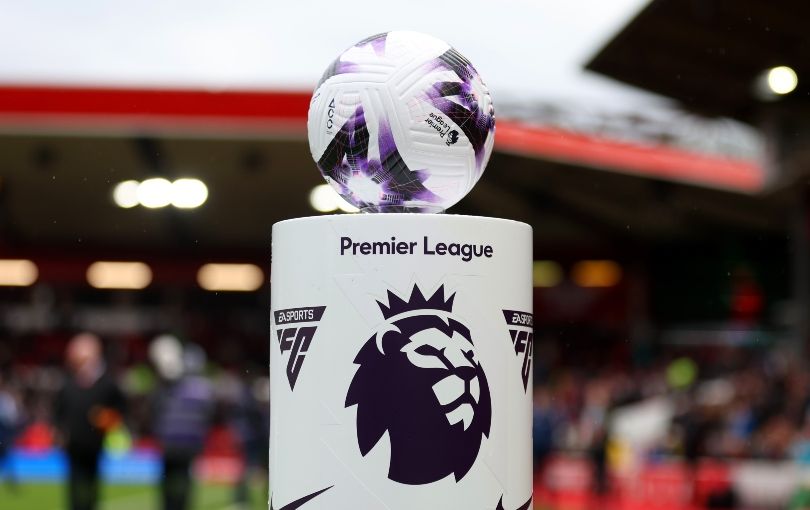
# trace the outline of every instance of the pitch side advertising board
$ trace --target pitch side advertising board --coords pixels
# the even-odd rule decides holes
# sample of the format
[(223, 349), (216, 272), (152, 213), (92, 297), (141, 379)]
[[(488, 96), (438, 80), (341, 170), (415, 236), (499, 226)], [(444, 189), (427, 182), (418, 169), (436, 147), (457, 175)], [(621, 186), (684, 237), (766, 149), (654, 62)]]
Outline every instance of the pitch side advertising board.
[(437, 214), (361, 214), (294, 219), (274, 224), (271, 277), (271, 402), (270, 481), (272, 510), (337, 510), (527, 510), (532, 497), (531, 421), (533, 336), (532, 309), (532, 233), (529, 225), (507, 220)]

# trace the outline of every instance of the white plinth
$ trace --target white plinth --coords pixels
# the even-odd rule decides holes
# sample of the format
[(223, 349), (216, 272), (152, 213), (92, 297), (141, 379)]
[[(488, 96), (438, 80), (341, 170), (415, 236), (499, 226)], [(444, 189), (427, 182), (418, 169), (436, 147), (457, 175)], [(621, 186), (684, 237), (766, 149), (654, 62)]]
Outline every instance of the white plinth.
[(273, 226), (271, 285), (271, 409), (270, 482), (273, 509), (332, 510), (527, 510), (532, 490), (531, 437), (532, 275), (532, 233), (529, 225), (500, 219), (428, 214), (372, 214), (313, 217), (284, 221)]

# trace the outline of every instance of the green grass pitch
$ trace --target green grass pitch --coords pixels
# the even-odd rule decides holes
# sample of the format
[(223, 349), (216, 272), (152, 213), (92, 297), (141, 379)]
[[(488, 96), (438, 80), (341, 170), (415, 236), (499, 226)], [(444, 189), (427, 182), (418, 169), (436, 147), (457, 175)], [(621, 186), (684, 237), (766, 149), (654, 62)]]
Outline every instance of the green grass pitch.
[[(58, 484), (32, 484), (24, 483), (13, 489), (4, 484), (0, 486), (0, 510), (66, 510), (65, 497), (65, 486)], [(146, 485), (102, 485), (100, 510), (159, 510), (157, 488)], [(245, 509), (233, 504), (233, 487), (226, 485), (206, 485), (196, 484), (193, 497), (192, 510), (267, 510), (267, 493), (258, 485), (252, 488), (251, 505)]]
[[(59, 484), (26, 484), (19, 485), (14, 491), (4, 484), (0, 484), (0, 510), (65, 510), (65, 487)], [(251, 488), (251, 505), (246, 509), (233, 504), (233, 487), (226, 485), (196, 485), (191, 510), (268, 510), (266, 489), (256, 482)], [(157, 488), (147, 485), (102, 485), (100, 510), (159, 510)], [(537, 506), (535, 510), (549, 510)]]

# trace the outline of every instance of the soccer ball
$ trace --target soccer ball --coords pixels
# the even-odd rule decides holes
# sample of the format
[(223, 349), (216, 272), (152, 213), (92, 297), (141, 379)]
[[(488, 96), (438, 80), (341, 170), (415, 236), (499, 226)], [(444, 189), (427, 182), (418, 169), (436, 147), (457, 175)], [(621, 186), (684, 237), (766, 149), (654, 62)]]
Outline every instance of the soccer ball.
[(447, 43), (428, 35), (405, 31), (393, 31), (366, 38), (342, 53), (327, 69), (313, 94), (308, 115), (308, 134), (311, 153), (322, 174), (341, 196), (364, 211), (383, 212), (440, 212), (456, 203), (468, 193), (481, 176), (491, 153), (494, 140), (494, 110), (489, 92), (471, 63)]

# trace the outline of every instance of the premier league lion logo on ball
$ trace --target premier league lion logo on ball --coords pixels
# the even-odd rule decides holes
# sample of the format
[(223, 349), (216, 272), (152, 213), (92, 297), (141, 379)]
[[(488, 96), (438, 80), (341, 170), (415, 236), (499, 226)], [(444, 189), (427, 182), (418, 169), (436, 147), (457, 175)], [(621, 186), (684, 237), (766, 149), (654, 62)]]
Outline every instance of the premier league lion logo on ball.
[(366, 456), (388, 432), (391, 450), (388, 478), (399, 483), (414, 485), (433, 483), (453, 473), (456, 482), (466, 475), (477, 458), (483, 437), (489, 435), (491, 422), (491, 405), (489, 388), (485, 374), (476, 356), (470, 330), (451, 314), (455, 293), (445, 299), (443, 286), (427, 299), (415, 284), (407, 301), (388, 291), (388, 305), (378, 302), (386, 322), (384, 327), (366, 342), (354, 360), (359, 367), (351, 383), (345, 403), (346, 407), (357, 406), (357, 437), (361, 455)]

